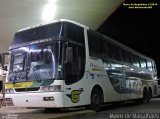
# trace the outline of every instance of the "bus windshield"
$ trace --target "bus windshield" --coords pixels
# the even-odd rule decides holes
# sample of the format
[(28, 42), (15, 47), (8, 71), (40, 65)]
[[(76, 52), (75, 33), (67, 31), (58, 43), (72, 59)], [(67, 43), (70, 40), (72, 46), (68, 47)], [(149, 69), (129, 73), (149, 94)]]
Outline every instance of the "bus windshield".
[(52, 79), (54, 77), (55, 73), (55, 58), (57, 57), (55, 51), (57, 50), (56, 48), (52, 49), (54, 47), (50, 45), (45, 45), (45, 48), (41, 43), (40, 45), (36, 44), (37, 45), (31, 45), (30, 48), (30, 70), (28, 76), (28, 80), (41, 80)]
[(60, 65), (59, 61), (61, 57), (61, 43), (57, 41), (50, 43), (43, 43), (31, 45), (26, 47), (22, 47), (17, 49), (11, 50), (11, 58), (10, 69), (9, 78), (9, 82), (19, 82), (28, 81), (47, 80), (56, 78), (57, 70), (56, 66)]

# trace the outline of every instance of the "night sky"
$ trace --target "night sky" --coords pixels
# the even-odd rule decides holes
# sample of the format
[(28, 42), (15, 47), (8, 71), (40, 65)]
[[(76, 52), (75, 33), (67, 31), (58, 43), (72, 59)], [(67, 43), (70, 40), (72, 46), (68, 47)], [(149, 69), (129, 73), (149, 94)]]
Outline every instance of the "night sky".
[[(160, 77), (160, 8), (160, 4), (156, 1), (160, 1), (158, 0), (128, 0), (123, 3), (128, 4), (129, 2), (130, 6), (135, 3), (137, 4), (140, 3), (146, 4), (151, 3), (158, 4), (151, 7), (153, 8), (131, 8), (129, 10), (128, 6), (123, 5), (117, 10), (99, 27), (98, 31), (122, 43), (134, 49), (143, 54), (152, 58), (156, 61), (156, 64), (158, 72), (158, 76)], [(133, 5), (133, 7), (136, 7), (136, 5)], [(142, 4), (142, 7), (146, 7), (145, 5), (143, 6)]]

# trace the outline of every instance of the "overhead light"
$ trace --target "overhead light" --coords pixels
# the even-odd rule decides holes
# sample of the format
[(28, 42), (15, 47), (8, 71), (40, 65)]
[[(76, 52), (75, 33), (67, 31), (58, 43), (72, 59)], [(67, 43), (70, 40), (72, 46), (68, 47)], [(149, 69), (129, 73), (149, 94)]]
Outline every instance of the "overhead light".
[(54, 4), (58, 1), (56, 0), (48, 0), (48, 3), (50, 4)]
[[(54, 2), (51, 2), (51, 0), (48, 1), (48, 4), (45, 5), (42, 13), (42, 21), (50, 21), (53, 20), (54, 17), (56, 13), (57, 6), (54, 4), (55, 0), (52, 0), (52, 1), (54, 1)], [(49, 1), (50, 1), (50, 2)]]

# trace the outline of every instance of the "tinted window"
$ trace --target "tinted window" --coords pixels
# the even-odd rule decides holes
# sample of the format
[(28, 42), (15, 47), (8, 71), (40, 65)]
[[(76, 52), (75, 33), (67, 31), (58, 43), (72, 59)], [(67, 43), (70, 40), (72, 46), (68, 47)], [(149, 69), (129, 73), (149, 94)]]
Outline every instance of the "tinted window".
[(104, 43), (99, 43), (103, 41), (99, 39), (101, 38), (100, 37), (99, 34), (95, 33), (97, 32), (88, 31), (88, 39), (89, 49), (90, 55), (95, 57), (99, 57), (101, 51), (101, 53), (105, 50), (103, 49), (104, 47), (103, 45), (101, 49), (100, 48), (101, 46), (100, 45)]
[(26, 31), (21, 31), (15, 34), (15, 35), (12, 45), (14, 45), (22, 43), (34, 41), (39, 40), (50, 38), (51, 38), (55, 36), (63, 36), (64, 32), (63, 34), (64, 30), (63, 32), (63, 24), (61, 23), (53, 23), (55, 24), (51, 24), (43, 26), (37, 27), (32, 29), (24, 30)]
[(21, 71), (24, 70), (25, 62), (25, 57), (26, 59), (25, 54), (17, 54), (14, 56), (13, 67), (13, 72)]
[(74, 41), (78, 43), (80, 43), (84, 45), (85, 44), (84, 41), (84, 29), (83, 28), (76, 25), (75, 24), (67, 23), (66, 37), (70, 40)]
[(147, 66), (148, 70), (152, 71), (153, 69), (152, 62), (151, 61), (147, 61)]
[(131, 55), (132, 61), (132, 65), (137, 66), (135, 67), (140, 67), (139, 61), (139, 57), (135, 55)]
[(89, 51), (91, 56), (98, 57), (103, 59), (107, 58), (111, 58), (115, 60), (119, 60), (119, 61), (121, 60), (120, 55), (120, 49), (119, 47), (108, 42), (107, 43), (107, 39), (106, 39), (101, 35), (93, 31), (88, 31), (88, 37)]
[(120, 55), (120, 50), (117, 46), (111, 45), (110, 46), (110, 50), (109, 48), (110, 52), (110, 55), (112, 59), (119, 60), (120, 61), (121, 60)]
[(141, 68), (145, 68), (146, 70), (147, 67), (146, 60), (142, 58), (140, 58), (140, 62)]
[(131, 54), (129, 52), (122, 49), (121, 50), (121, 58), (123, 63), (129, 64), (133, 63), (131, 61)]
[[(83, 77), (85, 69), (85, 47), (79, 45), (71, 44), (73, 43), (68, 43), (66, 46), (65, 50), (67, 50), (68, 46), (69, 47), (73, 49), (71, 53), (67, 55), (74, 54), (73, 55), (73, 58), (71, 62), (67, 62), (66, 58), (65, 61), (65, 82), (67, 85), (72, 84), (78, 81)], [(64, 54), (66, 55), (68, 54)]]

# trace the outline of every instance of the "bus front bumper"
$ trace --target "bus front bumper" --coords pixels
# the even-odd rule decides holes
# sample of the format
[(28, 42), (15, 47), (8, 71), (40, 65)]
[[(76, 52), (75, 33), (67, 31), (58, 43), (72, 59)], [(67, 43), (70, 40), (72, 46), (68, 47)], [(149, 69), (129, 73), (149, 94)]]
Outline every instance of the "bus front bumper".
[(37, 93), (39, 92), (33, 93), (34, 92), (30, 93), (28, 92), (26, 93), (22, 93), (10, 94), (6, 94), (5, 99), (6, 97), (6, 104), (8, 104), (8, 106), (23, 107), (35, 107), (52, 108), (59, 108), (64, 107), (64, 92), (49, 92)]

